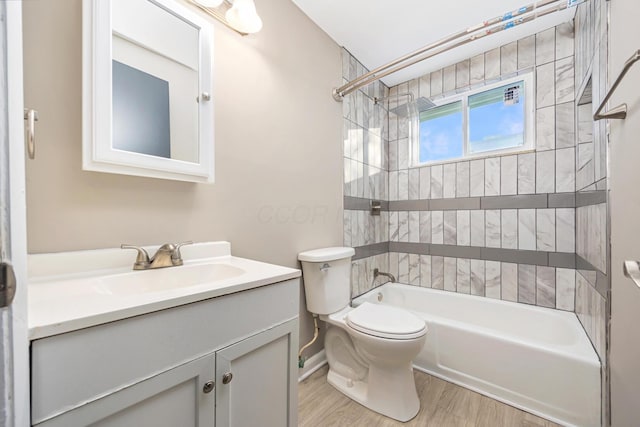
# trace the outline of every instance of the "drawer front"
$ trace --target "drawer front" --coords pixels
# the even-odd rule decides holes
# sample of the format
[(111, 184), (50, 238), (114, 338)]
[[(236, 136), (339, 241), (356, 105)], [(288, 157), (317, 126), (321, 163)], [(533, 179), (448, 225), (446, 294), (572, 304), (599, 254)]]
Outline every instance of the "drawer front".
[(35, 424), (89, 402), (193, 359), (234, 343), (267, 328), (298, 316), (299, 304), (299, 279), (294, 279), (234, 294), (190, 304), (51, 337), (32, 342), (32, 422)]

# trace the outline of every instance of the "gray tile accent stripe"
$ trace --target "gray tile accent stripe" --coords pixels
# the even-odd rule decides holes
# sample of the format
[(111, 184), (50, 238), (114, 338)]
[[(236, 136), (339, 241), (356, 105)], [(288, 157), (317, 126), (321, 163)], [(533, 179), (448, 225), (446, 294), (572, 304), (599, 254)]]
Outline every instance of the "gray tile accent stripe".
[[(480, 197), (450, 198), (392, 201), (381, 201), (383, 211), (426, 211), (500, 209), (523, 209), (546, 208), (571, 208), (576, 206), (577, 197), (587, 197), (590, 201), (593, 196), (575, 196), (583, 194), (600, 193), (599, 191), (584, 193), (551, 193), (528, 195), (496, 196)], [(344, 196), (344, 210), (369, 210), (371, 199)], [(590, 203), (585, 202), (584, 205), (595, 204), (604, 202)]]
[(401, 201), (392, 201), (388, 202), (388, 211), (423, 211), (434, 210), (431, 208), (430, 210), (430, 200), (405, 200)]
[(557, 193), (555, 194), (548, 194), (548, 208), (571, 208), (576, 206), (576, 193)]
[(481, 198), (477, 197), (471, 198), (464, 198), (442, 199), (434, 199), (430, 200), (430, 210), (476, 210), (481, 208)]
[(377, 255), (383, 254), (389, 252), (389, 242), (382, 242), (364, 246), (355, 247), (355, 254), (352, 258), (352, 260), (357, 260)]
[(547, 194), (537, 194), (535, 195), (525, 195), (501, 196), (483, 197), (481, 201), (481, 209), (511, 209), (544, 208), (548, 208), (548, 199)]
[[(343, 207), (347, 210), (364, 210), (369, 211), (372, 199), (368, 199), (348, 196), (344, 196)], [(389, 201), (381, 201), (381, 211), (389, 211)]]
[(579, 192), (576, 193), (576, 207), (580, 207), (599, 204), (606, 203), (606, 190), (595, 190), (597, 191)]
[(356, 260), (388, 252), (438, 256), (457, 258), (496, 261), (521, 264), (545, 266), (564, 268), (576, 268), (576, 254), (537, 251), (461, 246), (437, 244), (399, 242), (385, 242), (366, 246), (356, 247), (356, 254), (353, 259)]
[(588, 261), (579, 255), (576, 255), (576, 269), (603, 298), (607, 299), (608, 297), (607, 292), (610, 287), (609, 284), (609, 280), (608, 276), (588, 262)]

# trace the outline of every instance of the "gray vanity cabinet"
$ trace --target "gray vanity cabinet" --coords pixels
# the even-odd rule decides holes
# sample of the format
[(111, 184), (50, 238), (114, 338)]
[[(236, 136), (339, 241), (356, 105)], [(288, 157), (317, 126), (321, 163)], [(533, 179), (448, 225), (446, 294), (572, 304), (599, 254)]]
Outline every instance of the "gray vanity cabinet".
[(173, 427), (177, 426), (214, 427), (215, 397), (213, 392), (203, 393), (206, 383), (213, 380), (215, 369), (215, 355), (211, 354), (174, 368), (136, 384), (74, 409), (43, 423), (37, 426), (56, 427), (87, 426), (102, 427), (123, 427), (127, 426), (148, 427)]
[(139, 426), (168, 427), (181, 426), (214, 427), (244, 427), (251, 426), (280, 427), (297, 425), (297, 364), (299, 279), (294, 279), (228, 295), (32, 341), (32, 422), (39, 427), (68, 427), (93, 425), (103, 427)]

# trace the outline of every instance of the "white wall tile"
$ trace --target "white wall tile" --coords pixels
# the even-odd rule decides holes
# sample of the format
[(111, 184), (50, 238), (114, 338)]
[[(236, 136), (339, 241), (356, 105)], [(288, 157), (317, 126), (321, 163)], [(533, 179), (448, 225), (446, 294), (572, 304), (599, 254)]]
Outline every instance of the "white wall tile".
[(470, 60), (460, 61), (456, 66), (456, 88), (465, 88), (469, 86), (470, 78)]
[(556, 61), (555, 71), (556, 103), (573, 102), (575, 99), (574, 86), (575, 82), (574, 75), (574, 61), (572, 56)]
[(456, 292), (457, 288), (457, 258), (445, 257), (444, 260), (444, 290)]
[(470, 175), (470, 162), (461, 162), (456, 164), (456, 197), (469, 197)]
[(555, 209), (537, 209), (536, 213), (537, 221), (536, 233), (537, 239), (537, 250), (555, 252)]
[(437, 199), (442, 198), (443, 194), (443, 165), (435, 165), (431, 167), (431, 199)]
[(409, 254), (405, 253), (400, 253), (398, 257), (398, 274), (397, 278), (400, 283), (409, 284)]
[(404, 211), (400, 211), (398, 214), (398, 226), (399, 230), (398, 235), (398, 242), (409, 242), (409, 223), (408, 212)]
[(520, 209), (518, 212), (518, 248), (521, 250), (536, 250), (537, 245), (536, 234), (536, 213), (535, 209)]
[(422, 211), (419, 213), (420, 231), (420, 243), (431, 243), (431, 212), (427, 211)]
[(457, 218), (456, 226), (457, 246), (469, 246), (471, 241), (470, 228), (470, 211), (466, 210), (461, 210), (456, 212)]
[(501, 60), (500, 69), (501, 75), (509, 74), (517, 72), (517, 65), (518, 55), (517, 42), (513, 42), (508, 44), (501, 46)]
[(484, 192), (485, 188), (484, 184), (485, 180), (485, 163), (484, 159), (480, 159), (476, 160), (472, 160), (470, 163), (470, 196), (473, 197), (484, 196)]
[(555, 110), (555, 105), (550, 106), (538, 109), (536, 113), (536, 146), (538, 150), (546, 150), (555, 149), (556, 141)]
[(501, 195), (513, 195), (517, 194), (517, 182), (518, 184), (517, 176), (517, 155), (513, 155), (509, 156), (501, 156), (501, 177), (500, 179)]
[(457, 239), (457, 218), (456, 211), (444, 211), (444, 244), (451, 245), (456, 245)]
[(457, 258), (457, 267), (456, 290), (458, 293), (462, 293), (469, 294), (471, 290), (470, 265), (470, 259), (463, 259)]
[(432, 274), (431, 287), (435, 289), (444, 289), (444, 258), (440, 256), (431, 256), (432, 270)]
[(409, 181), (408, 170), (398, 170), (398, 200), (408, 200), (409, 186)]
[(536, 152), (536, 193), (553, 193), (555, 190), (555, 151), (551, 150), (550, 151)]
[(470, 83), (471, 85), (483, 82), (484, 80), (484, 74), (485, 58), (484, 54), (480, 54), (475, 56), (470, 59)]
[(408, 241), (412, 243), (420, 243), (420, 222), (419, 220), (420, 216), (420, 212), (416, 211), (410, 211), (408, 214), (409, 237)]
[(431, 211), (431, 243), (436, 244), (443, 244), (444, 240), (444, 220), (443, 211)]
[(531, 265), (524, 265), (520, 264), (518, 267), (518, 302), (532, 304), (536, 304), (536, 267)]
[(554, 61), (555, 59), (555, 27), (536, 34), (536, 61), (537, 65), (539, 65)]
[(533, 35), (528, 37), (518, 40), (517, 45), (518, 50), (517, 55), (517, 65), (519, 70), (535, 66), (535, 35)]
[(537, 266), (536, 271), (536, 305), (551, 308), (555, 308), (556, 291), (555, 288), (556, 282), (555, 268), (542, 266)]
[(431, 177), (431, 167), (423, 167), (419, 169), (419, 177), (420, 181), (419, 196), (420, 199), (430, 199)]
[(438, 70), (430, 73), (430, 81), (431, 97), (439, 95), (443, 92), (443, 75), (442, 70)]
[(555, 103), (555, 68), (553, 62), (536, 67), (536, 105), (538, 109), (552, 105)]
[(515, 302), (518, 301), (518, 265), (513, 263), (506, 263), (502, 262), (501, 265), (501, 298), (502, 300)]
[(419, 96), (422, 97), (428, 98), (431, 96), (430, 81), (430, 74), (429, 74), (422, 76), (419, 81)]
[(455, 90), (456, 86), (456, 72), (455, 65), (451, 65), (443, 69), (443, 92), (446, 93)]
[(518, 194), (534, 194), (535, 192), (535, 153), (518, 154)]
[(489, 158), (485, 159), (485, 196), (491, 196), (500, 195), (500, 160), (499, 156), (494, 158)]
[(501, 263), (496, 261), (485, 261), (485, 273), (486, 277), (485, 294), (488, 298), (501, 299)]
[(486, 247), (495, 248), (501, 248), (501, 241), (500, 210), (485, 210), (485, 226), (486, 232), (485, 243)]
[(573, 22), (569, 22), (558, 25), (556, 28), (556, 44), (555, 48), (556, 52), (556, 59), (560, 59), (574, 55), (574, 27)]
[(471, 210), (470, 213), (470, 239), (471, 246), (484, 247), (485, 245), (485, 214), (484, 210)]
[(443, 185), (443, 198), (456, 198), (456, 164), (454, 163), (444, 164)]
[(575, 192), (575, 152), (574, 148), (568, 148), (556, 150), (556, 192)]
[(569, 311), (574, 311), (575, 289), (575, 269), (556, 268), (556, 308)]
[(516, 209), (505, 209), (501, 211), (501, 247), (505, 249), (518, 249), (518, 218)]
[(420, 269), (420, 255), (416, 254), (409, 254), (409, 279), (408, 284), (416, 286), (420, 286), (420, 278), (421, 274)]
[(471, 287), (470, 291), (472, 295), (483, 296), (485, 295), (485, 260), (470, 260), (471, 274)]
[(556, 105), (556, 118), (555, 122), (556, 128), (555, 130), (556, 134), (556, 148), (562, 148), (573, 147), (575, 144), (575, 132), (574, 125), (575, 121), (574, 106), (573, 102), (564, 103)]
[(498, 77), (500, 74), (500, 48), (496, 48), (485, 53), (485, 79), (488, 80)]
[(418, 200), (420, 197), (420, 170), (415, 168), (409, 170), (409, 192), (408, 196), (409, 200)]
[(420, 255), (420, 286), (430, 288), (431, 286), (431, 274), (432, 276), (431, 267), (431, 256), (427, 255)]

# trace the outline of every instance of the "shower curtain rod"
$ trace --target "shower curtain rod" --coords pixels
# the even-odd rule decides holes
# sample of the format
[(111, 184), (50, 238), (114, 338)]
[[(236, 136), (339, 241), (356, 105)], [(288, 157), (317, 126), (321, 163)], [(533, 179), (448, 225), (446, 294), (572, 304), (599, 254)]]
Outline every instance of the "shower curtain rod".
[[(336, 101), (342, 101), (343, 97), (362, 87), (374, 82), (384, 77), (439, 54), (458, 47), (483, 37), (503, 31), (552, 13), (576, 6), (587, 0), (541, 0), (489, 20), (453, 34), (397, 59), (360, 76), (353, 80), (333, 90), (333, 96)], [(442, 46), (466, 35), (470, 36), (456, 42), (445, 46)], [(537, 11), (549, 5), (553, 6), (541, 11)], [(487, 27), (491, 27), (482, 32), (478, 31)], [(426, 55), (410, 60), (423, 54)], [(503, 25), (495, 25), (503, 22)], [(428, 52), (434, 49), (436, 51)]]

